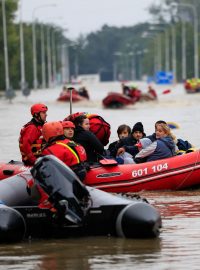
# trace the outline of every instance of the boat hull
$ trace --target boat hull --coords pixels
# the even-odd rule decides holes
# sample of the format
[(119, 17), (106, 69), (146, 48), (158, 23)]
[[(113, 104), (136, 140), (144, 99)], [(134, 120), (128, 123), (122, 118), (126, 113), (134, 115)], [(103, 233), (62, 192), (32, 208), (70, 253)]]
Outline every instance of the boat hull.
[[(62, 92), (58, 98), (57, 97), (57, 101), (61, 101), (68, 102), (70, 101), (70, 92)], [(78, 94), (80, 93), (72, 93), (72, 100), (73, 102), (77, 102), (81, 101), (88, 100), (88, 99), (80, 95)]]
[(134, 102), (136, 101), (132, 98), (120, 93), (114, 92), (110, 92), (102, 101), (104, 107), (109, 108), (119, 108), (128, 105), (136, 103)]
[(138, 164), (129, 164), (113, 166), (101, 167), (95, 168), (89, 171), (86, 179), (84, 184), (109, 192), (114, 192), (118, 193), (123, 192), (137, 192), (143, 190), (180, 190), (200, 185), (200, 155), (199, 151), (198, 151), (166, 159), (149, 162)]
[[(143, 190), (180, 190), (189, 188), (200, 185), (200, 154), (199, 150), (194, 152), (179, 156), (177, 156), (166, 159), (143, 163), (137, 164), (110, 165), (104, 166), (93, 166), (88, 172), (84, 184), (109, 192), (123, 193), (130, 192), (137, 192)], [(0, 180), (10, 176), (21, 172), (27, 169), (20, 163), (10, 162), (12, 163), (0, 163)]]
[[(36, 201), (36, 193), (32, 198), (27, 191), (27, 183), (33, 178), (28, 169), (27, 171), (0, 181), (0, 199), (1, 203), (0, 212), (0, 242), (16, 242), (28, 238), (60, 238), (91, 235), (108, 235), (132, 238), (153, 238), (159, 235), (161, 224), (161, 218), (159, 212), (152, 206), (143, 199), (131, 198), (118, 195), (113, 195), (90, 187), (86, 187), (90, 196), (90, 203), (87, 207), (84, 218), (81, 223), (74, 224), (69, 220), (56, 215), (48, 209), (42, 209), (37, 206)], [(61, 171), (58, 166), (56, 173), (57, 175), (56, 182), (58, 185), (59, 173), (66, 172), (64, 163)], [(48, 160), (43, 163), (46, 165), (40, 167), (42, 171), (49, 167)], [(47, 178), (52, 177), (55, 181), (54, 172), (50, 177), (51, 171), (48, 170)], [(64, 181), (68, 181), (67, 176)]]

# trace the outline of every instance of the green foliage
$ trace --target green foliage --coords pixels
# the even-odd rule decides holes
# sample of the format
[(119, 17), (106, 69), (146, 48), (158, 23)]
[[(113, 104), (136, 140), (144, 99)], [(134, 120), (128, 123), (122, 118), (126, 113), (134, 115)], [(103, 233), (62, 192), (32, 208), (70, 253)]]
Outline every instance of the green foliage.
[[(93, 32), (85, 36), (81, 35), (77, 40), (72, 41), (63, 36), (62, 29), (51, 25), (43, 25), (45, 42), (46, 78), (47, 81), (47, 30), (50, 26), (50, 31), (51, 39), (54, 34), (57, 48), (56, 53), (56, 60), (57, 72), (61, 74), (62, 65), (61, 48), (63, 44), (68, 44), (71, 75), (98, 73), (104, 72), (113, 73), (117, 71), (117, 75), (124, 79), (131, 79), (134, 71), (137, 79), (140, 79), (142, 74), (154, 76), (154, 71), (155, 57), (158, 52), (153, 39), (159, 36), (161, 43), (161, 59), (162, 69), (164, 69), (166, 61), (165, 56), (165, 35), (163, 30), (153, 33), (149, 31), (150, 23), (145, 22), (129, 27), (111, 27), (105, 24), (98, 32)], [(200, 0), (160, 0), (159, 4), (154, 4), (150, 6), (149, 11), (153, 18), (158, 24), (165, 23), (164, 29), (169, 31), (170, 57), (170, 70), (172, 67), (172, 48), (171, 50), (172, 36), (171, 32), (172, 23), (176, 30), (177, 66), (177, 74), (178, 80), (182, 80), (182, 57), (181, 53), (182, 43), (180, 11), (171, 4), (186, 4), (195, 5), (195, 10), (200, 13)], [(20, 45), (19, 24), (14, 21), (18, 5), (16, 0), (6, 0), (6, 17), (8, 48), (9, 74), (11, 85), (16, 89), (20, 89)], [(25, 67), (25, 76), (30, 88), (33, 86), (33, 59), (32, 36), (32, 24), (23, 23), (24, 37)], [(194, 71), (194, 50), (193, 13), (191, 8), (187, 8), (192, 20), (186, 21), (187, 67), (187, 76), (192, 78)], [(5, 89), (4, 45), (3, 38), (3, 26), (1, 21), (0, 26), (0, 89)], [(41, 25), (36, 23), (37, 68), (39, 84), (43, 83), (41, 73), (42, 69), (41, 52)], [(148, 32), (152, 36), (144, 38), (144, 34)], [(0, 14), (2, 14), (1, 0), (0, 2)], [(199, 30), (200, 28), (200, 19), (199, 21)]]

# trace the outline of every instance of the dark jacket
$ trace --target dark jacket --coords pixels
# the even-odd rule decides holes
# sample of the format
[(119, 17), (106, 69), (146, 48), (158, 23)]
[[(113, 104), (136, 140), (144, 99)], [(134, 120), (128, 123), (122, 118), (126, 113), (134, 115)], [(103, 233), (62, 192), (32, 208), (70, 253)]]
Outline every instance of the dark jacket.
[(119, 140), (118, 140), (116, 141), (115, 141), (109, 144), (108, 149), (108, 150), (107, 154), (113, 157), (117, 156), (116, 155), (116, 152), (117, 146), (119, 142)]
[(111, 156), (116, 157), (117, 151), (119, 148), (124, 147), (127, 152), (129, 152), (129, 146), (131, 147), (135, 145), (137, 142), (137, 140), (132, 137), (134, 136), (130, 135), (128, 137), (121, 139), (118, 141), (114, 142), (114, 144), (113, 144), (111, 149), (109, 149), (110, 151)]
[(79, 126), (75, 128), (74, 139), (74, 141), (82, 145), (85, 149), (87, 156), (87, 161), (92, 162), (97, 162), (99, 157), (98, 154), (101, 156), (104, 152), (104, 147), (96, 136), (91, 132), (84, 129), (80, 126)]

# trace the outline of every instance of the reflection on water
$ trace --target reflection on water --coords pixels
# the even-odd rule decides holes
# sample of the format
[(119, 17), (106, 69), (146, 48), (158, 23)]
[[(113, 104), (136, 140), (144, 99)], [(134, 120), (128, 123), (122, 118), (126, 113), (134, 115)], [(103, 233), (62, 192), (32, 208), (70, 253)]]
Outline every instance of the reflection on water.
[[(160, 211), (163, 219), (163, 226), (159, 239), (142, 240), (101, 237), (89, 237), (73, 239), (25, 242), (17, 245), (0, 245), (0, 270), (11, 269), (29, 270), (64, 269), (90, 270), (97, 269), (121, 269), (127, 270), (131, 269), (152, 270), (190, 269), (195, 270), (200, 268), (200, 258), (199, 254), (200, 240), (200, 205), (199, 200), (200, 190), (195, 191), (165, 192), (140, 192), (139, 194), (144, 197)], [(109, 91), (119, 91), (120, 84), (106, 84), (86, 85), (92, 99), (87, 103), (73, 104), (73, 112), (80, 111), (86, 111), (99, 114), (112, 125), (111, 141), (116, 140), (116, 131), (119, 124), (126, 123), (132, 127), (135, 122), (142, 121), (147, 134), (151, 134), (154, 130), (154, 122), (160, 119), (177, 122), (181, 128), (173, 131), (176, 136), (188, 140), (196, 146), (200, 146), (199, 136), (200, 132), (200, 117), (199, 110), (200, 94), (186, 95), (181, 86), (173, 87), (170, 95), (162, 95), (163, 88), (158, 89), (159, 102), (139, 103), (122, 110), (102, 109), (101, 101)], [(69, 104), (55, 102), (62, 89), (51, 89), (44, 91), (32, 91), (31, 96), (27, 98), (18, 95), (12, 104), (0, 98), (1, 153), (1, 161), (13, 159), (19, 160), (18, 137), (21, 126), (30, 120), (29, 108), (35, 102), (47, 103), (49, 108), (48, 115), (48, 121), (64, 119), (69, 113)]]
[(195, 191), (163, 192), (140, 192), (140, 195), (147, 198), (152, 205), (156, 206), (161, 213), (163, 218), (163, 227), (159, 238), (155, 239), (146, 239), (140, 240), (109, 237), (87, 237), (74, 239), (56, 240), (43, 241), (39, 240), (15, 245), (6, 245), (0, 246), (0, 270), (9, 269), (22, 269), (26, 270), (31, 269), (45, 270), (50, 269), (81, 269), (85, 270), (100, 269), (106, 269), (110, 270), (119, 268), (124, 270), (137, 268), (142, 269), (199, 269), (200, 260), (199, 256), (200, 236), (199, 232), (200, 224), (200, 209), (199, 200), (200, 190)]
[(120, 267), (120, 269), (131, 269), (132, 263), (138, 263), (144, 260), (150, 260), (157, 256), (153, 254), (160, 253), (160, 239), (150, 240), (135, 240), (115, 238), (94, 237), (90, 238), (72, 239), (44, 242), (40, 241), (11, 247), (7, 246), (1, 247), (0, 252), (0, 269), (69, 269), (106, 269)]

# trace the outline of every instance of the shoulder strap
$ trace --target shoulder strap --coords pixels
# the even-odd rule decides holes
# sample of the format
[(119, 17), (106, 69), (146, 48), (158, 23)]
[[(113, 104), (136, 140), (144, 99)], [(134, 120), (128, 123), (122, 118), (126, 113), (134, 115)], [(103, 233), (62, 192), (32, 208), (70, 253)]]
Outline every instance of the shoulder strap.
[(69, 150), (70, 150), (71, 153), (76, 157), (77, 161), (77, 163), (80, 163), (80, 159), (75, 150), (71, 148), (72, 147), (67, 144), (60, 142), (56, 142), (56, 144), (61, 145), (65, 147)]

